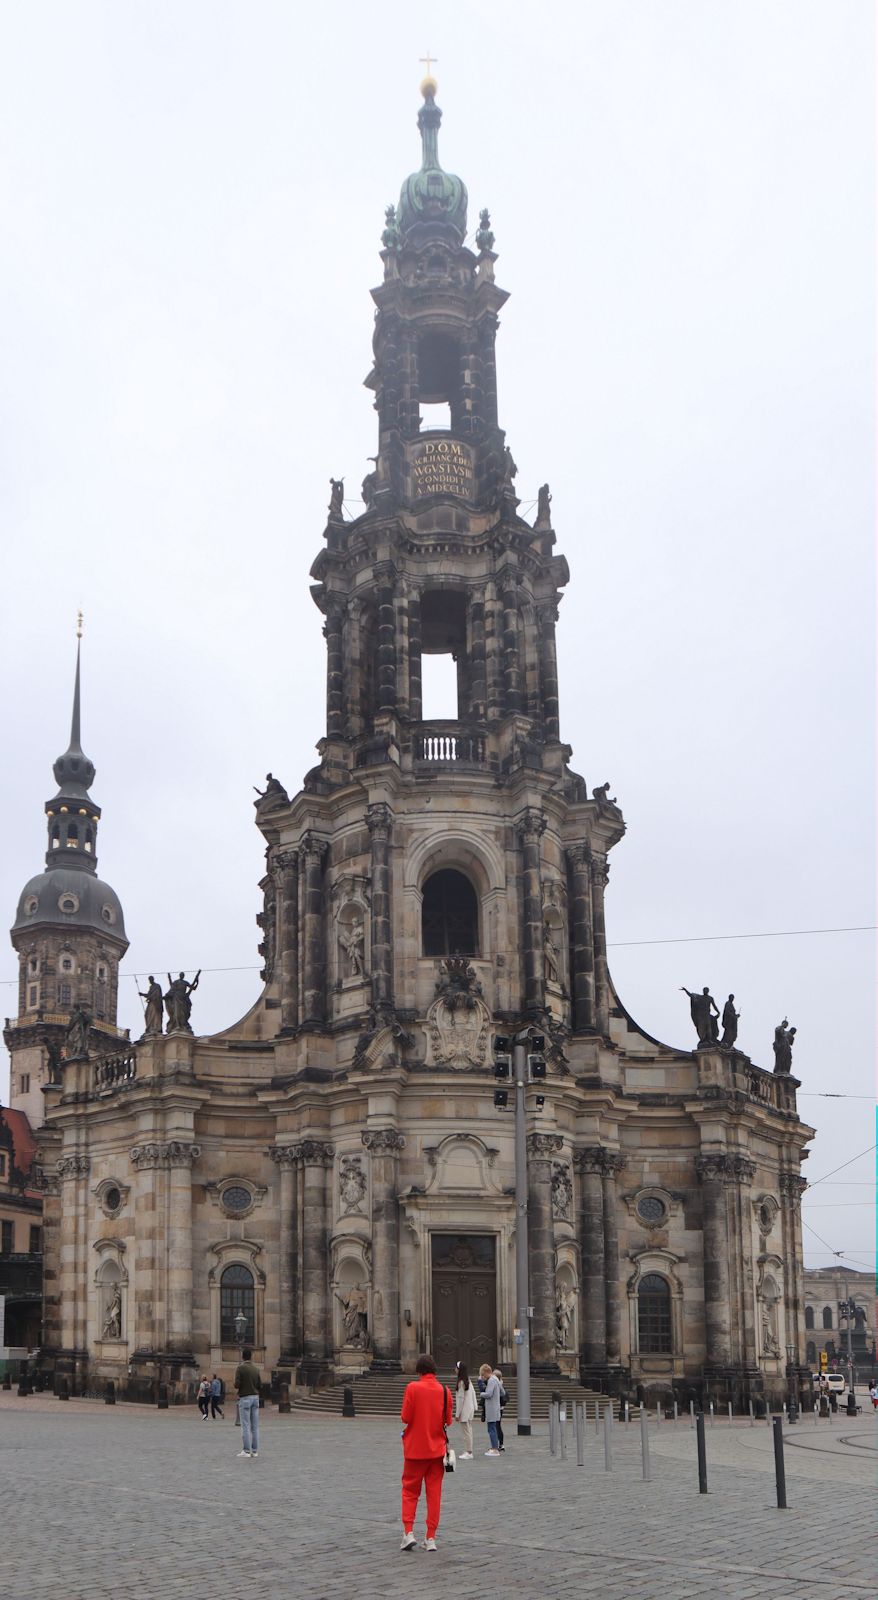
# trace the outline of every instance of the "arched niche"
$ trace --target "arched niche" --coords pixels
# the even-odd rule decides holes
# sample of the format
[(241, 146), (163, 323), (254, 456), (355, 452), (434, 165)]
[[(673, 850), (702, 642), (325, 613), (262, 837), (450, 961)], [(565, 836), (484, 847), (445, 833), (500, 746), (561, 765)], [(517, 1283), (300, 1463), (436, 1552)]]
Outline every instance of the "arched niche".
[(333, 1343), (341, 1365), (356, 1368), (365, 1365), (371, 1345), (372, 1305), (371, 1274), (371, 1254), (368, 1242), (358, 1237), (344, 1235), (331, 1240), (332, 1268), (330, 1290), (332, 1299)]
[(105, 1357), (117, 1352), (123, 1360), (127, 1350), (128, 1274), (124, 1259), (125, 1243), (116, 1239), (100, 1239), (93, 1245), (98, 1257), (93, 1280), (93, 1341)]
[(556, 1251), (555, 1292), (556, 1343), (559, 1359), (565, 1367), (564, 1356), (572, 1357), (571, 1372), (575, 1370), (579, 1347), (579, 1266), (577, 1249), (573, 1241), (564, 1241)]

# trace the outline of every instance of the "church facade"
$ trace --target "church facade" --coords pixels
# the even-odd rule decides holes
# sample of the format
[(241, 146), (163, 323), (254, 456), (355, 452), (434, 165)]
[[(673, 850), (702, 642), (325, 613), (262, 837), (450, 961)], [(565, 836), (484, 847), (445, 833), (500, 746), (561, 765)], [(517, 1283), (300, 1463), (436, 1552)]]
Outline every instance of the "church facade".
[[(78, 936), (55, 908), (67, 892), (81, 909), (93, 879), (87, 783), (75, 806), (84, 816), (78, 889), (50, 884), (48, 918), (37, 939), (43, 889), (27, 886), (13, 932), (24, 976), (19, 1018), (7, 1024), (14, 1084), (26, 1049), (43, 1168), (46, 1276), (43, 1361), (83, 1385), (111, 1379), (132, 1395), (165, 1381), (183, 1394), (201, 1369), (230, 1372), (246, 1339), (262, 1367), (310, 1382), (357, 1371), (409, 1371), (425, 1348), (447, 1369), (459, 1358), (511, 1365), (515, 1355), (514, 1119), (494, 1105), (494, 1039), (531, 1023), (545, 1038), (546, 1078), (528, 1093), (528, 1202), (532, 1365), (606, 1390), (782, 1396), (805, 1372), (800, 1163), (812, 1131), (799, 1120), (792, 1073), (762, 1071), (706, 1022), (691, 1053), (664, 1046), (632, 1021), (608, 972), (605, 917), (609, 853), (625, 834), (622, 812), (606, 785), (588, 791), (561, 736), (555, 630), (568, 565), (557, 549), (547, 485), (529, 523), (515, 494), (515, 464), (499, 420), (496, 338), (503, 303), (488, 212), (467, 247), (467, 189), (439, 164), (435, 83), (426, 79), (419, 119), (423, 160), (387, 213), (373, 338), (377, 455), (352, 521), (335, 479), (311, 592), (326, 622), (326, 720), (317, 763), (293, 799), (273, 777), (256, 805), (267, 854), (261, 921), (264, 988), (250, 1013), (220, 1035), (195, 1037), (184, 986), (135, 1045), (117, 1037), (114, 986), (125, 937), (118, 901), (99, 892)], [(455, 661), (458, 714), (449, 721), (424, 720), (421, 664), (435, 654)], [(79, 937), (89, 983), (72, 1026), (58, 986), (64, 950)], [(36, 959), (44, 986), (29, 1012), (27, 978)], [(99, 967), (105, 1014), (95, 1016)]]

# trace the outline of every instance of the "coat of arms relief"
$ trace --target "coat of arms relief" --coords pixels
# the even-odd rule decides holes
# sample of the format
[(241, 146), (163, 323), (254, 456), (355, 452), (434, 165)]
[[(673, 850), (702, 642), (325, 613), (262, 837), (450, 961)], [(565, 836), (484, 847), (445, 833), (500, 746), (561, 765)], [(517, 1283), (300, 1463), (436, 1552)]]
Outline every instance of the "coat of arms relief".
[(491, 1025), (491, 1015), (483, 998), (482, 987), (475, 970), (466, 958), (452, 957), (442, 961), (443, 970), (436, 987), (436, 997), (427, 1013), (426, 1023), (432, 1061), (463, 1070), (484, 1065), (486, 1058)]

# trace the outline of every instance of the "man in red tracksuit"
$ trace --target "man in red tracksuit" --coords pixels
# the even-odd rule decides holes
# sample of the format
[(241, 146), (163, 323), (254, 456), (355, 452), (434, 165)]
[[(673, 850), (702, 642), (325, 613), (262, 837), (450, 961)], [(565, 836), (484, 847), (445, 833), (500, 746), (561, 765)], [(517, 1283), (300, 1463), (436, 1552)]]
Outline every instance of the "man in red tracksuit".
[(402, 1421), (406, 1424), (403, 1434), (404, 1467), (402, 1478), (402, 1519), (404, 1532), (400, 1550), (407, 1551), (415, 1547), (413, 1528), (422, 1484), (426, 1491), (426, 1536), (423, 1548), (430, 1552), (436, 1551), (435, 1534), (439, 1525), (446, 1445), (445, 1428), (452, 1422), (453, 1408), (451, 1393), (437, 1381), (435, 1362), (430, 1355), (422, 1355), (415, 1366), (419, 1378), (406, 1387), (401, 1413)]

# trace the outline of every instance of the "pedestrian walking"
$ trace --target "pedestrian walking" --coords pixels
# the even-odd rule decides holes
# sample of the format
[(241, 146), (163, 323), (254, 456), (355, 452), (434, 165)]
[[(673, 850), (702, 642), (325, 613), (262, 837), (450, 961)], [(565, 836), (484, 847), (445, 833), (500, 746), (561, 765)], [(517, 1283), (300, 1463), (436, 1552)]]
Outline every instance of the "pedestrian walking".
[(218, 1375), (214, 1374), (210, 1385), (210, 1398), (211, 1418), (215, 1419), (217, 1415), (224, 1420), (224, 1414), (222, 1409), (223, 1397), (223, 1384)]
[(484, 1380), (483, 1398), (484, 1402), (484, 1414), (489, 1436), (490, 1448), (484, 1453), (488, 1457), (500, 1457), (499, 1442), (497, 1429), (501, 1418), (500, 1384), (489, 1364), (485, 1363), (480, 1367), (480, 1378)]
[(245, 1346), (242, 1351), (242, 1360), (235, 1371), (234, 1384), (238, 1394), (238, 1403), (242, 1436), (242, 1449), (238, 1454), (239, 1458), (244, 1457), (254, 1459), (258, 1456), (260, 1377), (259, 1369), (252, 1360), (252, 1350)]
[(874, 1409), (878, 1409), (878, 1384), (873, 1380), (869, 1387), (869, 1396)]
[(497, 1379), (500, 1386), (500, 1420), (497, 1425), (498, 1447), (501, 1453), (505, 1453), (504, 1436), (502, 1422), (503, 1411), (508, 1402), (509, 1398), (508, 1393), (503, 1382), (503, 1377), (502, 1372), (498, 1369), (494, 1369), (494, 1377)]
[(448, 1446), (447, 1431), (454, 1415), (451, 1392), (437, 1381), (435, 1360), (425, 1353), (419, 1357), (416, 1365), (417, 1379), (406, 1386), (400, 1418), (405, 1425), (402, 1435), (404, 1462), (402, 1478), (402, 1512), (403, 1534), (400, 1550), (409, 1551), (415, 1547), (414, 1526), (422, 1484), (426, 1495), (426, 1531), (423, 1548), (431, 1553), (436, 1551), (436, 1534), (440, 1520), (442, 1488), (445, 1472), (445, 1457)]
[(197, 1401), (202, 1420), (208, 1420), (210, 1391), (210, 1381), (205, 1373), (200, 1381), (197, 1393)]
[(477, 1403), (476, 1392), (464, 1363), (458, 1362), (456, 1367), (457, 1377), (455, 1396), (455, 1415), (464, 1432), (465, 1449), (460, 1455), (460, 1460), (473, 1458), (473, 1436), (472, 1425)]

